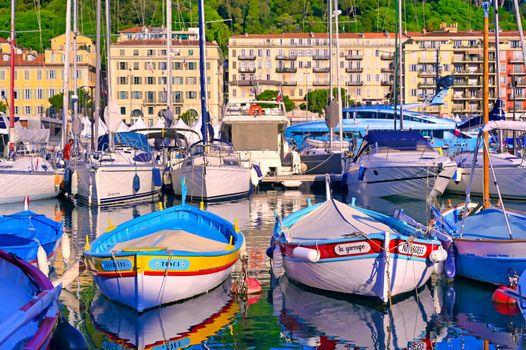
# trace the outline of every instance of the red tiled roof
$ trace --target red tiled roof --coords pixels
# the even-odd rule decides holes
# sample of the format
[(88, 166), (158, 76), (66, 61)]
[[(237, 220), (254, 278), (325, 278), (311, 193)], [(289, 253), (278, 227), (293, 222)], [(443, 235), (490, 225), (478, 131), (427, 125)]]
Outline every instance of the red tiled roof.
[[(44, 55), (42, 54), (37, 55), (35, 59), (30, 61), (31, 60), (24, 59), (24, 54), (15, 54), (15, 66), (44, 66), (45, 64), (44, 59)], [(5, 61), (2, 56), (0, 59), (0, 66), (9, 66), (10, 64), (10, 60)]]
[[(232, 36), (231, 38), (236, 39), (244, 39), (242, 38), (257, 39), (259, 38), (264, 39), (277, 39), (281, 38), (286, 39), (306, 38), (325, 39), (329, 37), (328, 33), (282, 33), (280, 34), (245, 34)], [(397, 33), (383, 33), (369, 32), (367, 33), (339, 33), (339, 37), (342, 39), (364, 38), (387, 39), (394, 39)], [(406, 36), (411, 36), (417, 34), (419, 34), (415, 32), (411, 32), (404, 35)]]
[(0, 43), (7, 43), (8, 41), (6, 38), (0, 37)]
[[(127, 40), (116, 43), (112, 45), (124, 46), (143, 45), (147, 46), (150, 45), (155, 45), (162, 46), (166, 45), (166, 39), (153, 39), (137, 40), (133, 39), (131, 40)], [(179, 46), (198, 46), (200, 41), (196, 40), (172, 40), (172, 45)], [(217, 46), (217, 44), (213, 42), (207, 42), (207, 46)]]
[(141, 33), (143, 31), (143, 27), (132, 27), (130, 28), (125, 29), (118, 31), (121, 33)]

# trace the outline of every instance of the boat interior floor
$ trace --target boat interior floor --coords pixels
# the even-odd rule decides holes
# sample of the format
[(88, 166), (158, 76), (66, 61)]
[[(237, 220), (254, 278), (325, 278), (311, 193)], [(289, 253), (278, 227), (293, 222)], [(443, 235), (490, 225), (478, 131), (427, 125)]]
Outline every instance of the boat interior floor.
[(151, 234), (127, 241), (116, 244), (112, 250), (115, 251), (128, 251), (146, 249), (151, 249), (155, 248), (163, 250), (176, 250), (192, 252), (212, 252), (224, 250), (228, 244), (226, 243), (207, 238), (182, 230), (161, 230)]

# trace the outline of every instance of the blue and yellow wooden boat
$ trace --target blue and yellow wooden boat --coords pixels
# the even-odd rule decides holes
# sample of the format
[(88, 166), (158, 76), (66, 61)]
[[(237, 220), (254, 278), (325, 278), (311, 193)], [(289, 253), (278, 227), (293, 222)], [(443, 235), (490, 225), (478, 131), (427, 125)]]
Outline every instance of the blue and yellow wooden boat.
[(213, 289), (226, 279), (238, 258), (239, 251), (245, 241), (242, 233), (232, 224), (218, 216), (185, 204), (184, 204), (135, 218), (98, 237), (84, 252), (88, 268), (102, 293), (110, 299), (135, 309), (140, 312), (156, 306), (190, 298)]

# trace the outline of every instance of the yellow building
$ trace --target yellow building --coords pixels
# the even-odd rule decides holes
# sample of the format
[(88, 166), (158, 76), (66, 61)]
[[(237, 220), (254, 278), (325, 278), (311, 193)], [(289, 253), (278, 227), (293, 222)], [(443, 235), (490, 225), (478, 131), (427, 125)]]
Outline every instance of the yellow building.
[[(230, 102), (255, 98), (253, 93), (268, 90), (276, 90), (281, 87), (284, 95), (289, 96), (297, 105), (304, 102), (304, 97), (308, 92), (318, 89), (328, 89), (330, 81), (329, 66), (329, 36), (325, 33), (286, 33), (282, 34), (249, 34), (234, 36), (229, 39), (229, 78), (228, 95)], [(392, 88), (393, 57), (395, 38), (393, 33), (340, 33), (340, 55), (336, 59), (336, 45), (333, 45), (333, 84), (336, 88), (336, 63), (340, 68), (340, 85), (346, 89), (353, 100), (358, 103), (386, 103)]]
[[(138, 118), (142, 116), (148, 126), (154, 125), (160, 111), (166, 109), (167, 103), (167, 73), (166, 36), (164, 29), (156, 27), (144, 27), (142, 28), (131, 28), (120, 32), (118, 41), (111, 45), (111, 56), (112, 60), (111, 75), (111, 89), (112, 99), (117, 102), (123, 119), (127, 124), (133, 124)], [(173, 109), (176, 116), (189, 111), (197, 116), (201, 114), (199, 72), (199, 55), (198, 34), (193, 30), (182, 32), (174, 32), (172, 43), (172, 95)], [(223, 101), (223, 60), (219, 46), (215, 43), (207, 43), (206, 52), (207, 56), (206, 69), (208, 108), (212, 121), (218, 121)]]
[[(50, 105), (48, 99), (63, 91), (63, 66), (65, 49), (65, 34), (51, 39), (51, 48), (45, 50), (44, 54), (28, 49), (17, 47), (15, 52), (15, 114), (20, 116), (22, 120), (31, 120), (38, 116), (49, 128), (49, 123), (58, 125), (57, 119), (62, 118), (49, 109)], [(80, 35), (77, 38), (77, 86), (89, 92), (95, 87), (95, 48), (91, 39)], [(9, 101), (10, 72), (11, 55), (9, 43), (0, 41), (0, 96), (5, 96), (4, 103)], [(71, 65), (70, 78), (70, 89), (73, 89), (73, 65)], [(73, 59), (73, 46), (71, 46), (71, 56)]]

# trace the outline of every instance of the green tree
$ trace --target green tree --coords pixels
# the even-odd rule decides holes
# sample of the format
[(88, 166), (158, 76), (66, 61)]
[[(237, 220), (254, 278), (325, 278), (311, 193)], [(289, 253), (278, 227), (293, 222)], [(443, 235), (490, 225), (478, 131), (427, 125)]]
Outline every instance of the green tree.
[[(83, 110), (90, 111), (92, 107), (93, 102), (91, 97), (87, 91), (80, 89), (78, 92), (78, 100), (79, 110)], [(60, 93), (48, 98), (48, 100), (52, 107), (57, 111), (63, 109), (63, 92)], [(70, 91), (70, 103), (69, 107), (72, 108), (73, 105), (71, 99), (72, 94)]]
[[(324, 115), (324, 110), (328, 103), (329, 97), (329, 89), (321, 89), (317, 90), (314, 90), (306, 94), (304, 100), (306, 101), (305, 108), (308, 103), (308, 109), (310, 112), (317, 113), (321, 115)], [(342, 102), (344, 106), (348, 105), (353, 104), (353, 101), (347, 93), (347, 91), (343, 88), (341, 88)], [(333, 88), (333, 95), (335, 99), (337, 95), (337, 88)]]
[[(278, 92), (277, 90), (265, 90), (257, 96), (257, 100), (260, 101), (273, 101), (277, 100)], [(295, 108), (295, 104), (294, 103), (288, 96), (284, 96), (283, 98), (283, 102), (285, 105), (286, 112), (291, 111)], [(271, 107), (273, 105), (269, 105), (261, 104), (262, 107), (265, 108)]]
[(195, 124), (199, 116), (197, 112), (193, 109), (190, 109), (179, 115), (178, 119), (182, 119), (187, 125), (192, 126)]

